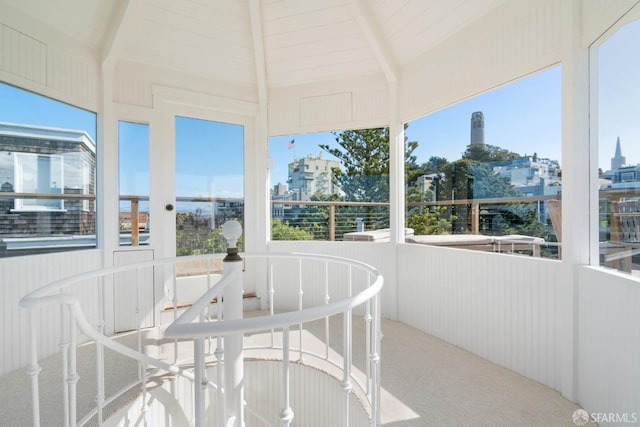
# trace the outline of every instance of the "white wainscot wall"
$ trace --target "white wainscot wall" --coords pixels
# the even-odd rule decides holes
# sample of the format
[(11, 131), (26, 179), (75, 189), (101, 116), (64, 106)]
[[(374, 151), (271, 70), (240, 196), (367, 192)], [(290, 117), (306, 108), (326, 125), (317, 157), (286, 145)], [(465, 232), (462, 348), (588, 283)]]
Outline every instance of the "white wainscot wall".
[[(269, 243), (269, 252), (273, 253), (292, 252), (298, 252), (320, 254), (348, 258), (363, 262), (376, 268), (383, 275), (384, 283), (381, 293), (381, 301), (382, 317), (396, 319), (396, 287), (395, 244), (379, 242), (334, 242), (312, 241), (274, 241)], [(274, 269), (278, 274), (274, 279), (275, 294), (274, 299), (279, 309), (297, 309), (297, 288), (299, 281), (299, 274), (298, 261), (293, 259), (288, 261), (292, 266), (283, 269), (281, 263), (277, 263)], [(303, 265), (303, 276), (306, 283), (304, 289), (303, 306), (324, 304), (324, 266), (317, 262)], [(332, 265), (330, 272), (330, 278), (340, 275), (348, 274), (343, 265)], [(331, 302), (347, 295), (332, 285), (330, 293)], [(263, 301), (267, 301), (266, 286), (257, 287), (256, 291)], [(360, 274), (353, 274), (354, 283), (359, 280), (361, 284), (365, 278)], [(354, 292), (363, 289), (354, 287)]]
[(398, 317), (400, 321), (557, 390), (561, 385), (559, 331), (561, 289), (559, 285), (560, 270), (562, 266), (560, 262), (530, 257), (416, 245), (398, 245)]
[[(52, 254), (6, 258), (0, 260), (0, 282), (2, 317), (0, 332), (0, 341), (3, 345), (0, 360), (0, 375), (26, 366), (28, 359), (28, 311), (19, 306), (20, 299), (28, 293), (48, 283), (73, 275), (100, 268), (102, 252), (98, 250), (88, 250), (86, 251), (75, 251)], [(40, 358), (59, 352), (61, 322), (59, 308), (47, 307), (37, 311), (38, 315), (38, 353)], [(98, 314), (97, 304), (99, 300), (97, 286), (73, 287), (74, 292), (79, 296), (86, 314)], [(98, 319), (88, 318), (95, 325)]]
[[(627, 275), (593, 267), (580, 267), (578, 271), (579, 283), (577, 294), (578, 326), (578, 349), (577, 353), (578, 373), (577, 377), (578, 397), (581, 404), (590, 413), (614, 414), (622, 419), (629, 421), (636, 419), (636, 423), (640, 423), (640, 283)], [(623, 425), (615, 422), (604, 422), (600, 419), (600, 426)]]

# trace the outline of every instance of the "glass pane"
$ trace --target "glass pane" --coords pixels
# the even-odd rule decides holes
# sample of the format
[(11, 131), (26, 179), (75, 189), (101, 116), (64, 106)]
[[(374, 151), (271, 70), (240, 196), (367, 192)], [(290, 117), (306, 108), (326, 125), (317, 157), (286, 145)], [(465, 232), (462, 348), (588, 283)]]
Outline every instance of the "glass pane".
[(636, 58), (640, 58), (640, 21), (635, 21), (625, 26), (615, 33), (598, 48), (597, 62), (598, 72), (598, 83), (597, 100), (598, 104), (599, 198), (599, 227), (600, 265), (635, 274), (640, 271), (640, 146), (637, 141), (640, 136), (640, 106), (638, 102), (640, 98), (640, 64)]
[(96, 114), (0, 83), (0, 257), (33, 254), (96, 247), (95, 173), (96, 167)]
[(405, 129), (406, 226), (408, 234), (406, 242), (505, 253), (513, 253), (557, 259), (560, 255), (561, 145), (561, 102), (560, 67), (555, 67), (410, 122)]
[[(211, 253), (222, 253), (226, 251), (226, 243), (220, 232), (221, 224), (230, 219), (235, 219), (243, 223), (244, 201), (244, 129), (241, 125), (184, 117), (176, 117), (175, 127), (176, 169), (176, 256)], [(238, 248), (242, 251), (243, 243), (242, 237), (238, 243)]]
[(389, 145), (388, 128), (373, 128), (276, 137), (270, 138), (270, 157), (275, 160), (271, 173), (272, 227), (271, 232), (273, 240), (344, 240), (389, 241)]
[(118, 126), (119, 160), (119, 188), (120, 212), (119, 216), (120, 246), (127, 246), (148, 245), (149, 239), (149, 125), (120, 121)]

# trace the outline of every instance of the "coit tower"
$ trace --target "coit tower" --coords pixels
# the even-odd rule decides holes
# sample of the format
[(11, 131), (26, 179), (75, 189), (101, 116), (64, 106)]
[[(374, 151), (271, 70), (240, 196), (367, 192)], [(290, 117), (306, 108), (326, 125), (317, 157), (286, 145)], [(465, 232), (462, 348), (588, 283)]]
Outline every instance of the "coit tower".
[(471, 123), (470, 144), (472, 145), (477, 144), (484, 145), (484, 117), (481, 111), (473, 112), (471, 118)]

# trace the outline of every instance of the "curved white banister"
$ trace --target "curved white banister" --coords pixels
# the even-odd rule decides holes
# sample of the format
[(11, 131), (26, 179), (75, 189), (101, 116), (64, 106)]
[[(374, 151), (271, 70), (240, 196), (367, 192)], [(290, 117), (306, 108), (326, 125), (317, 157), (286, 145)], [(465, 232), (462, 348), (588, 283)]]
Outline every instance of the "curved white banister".
[(149, 267), (202, 260), (218, 259), (223, 258), (218, 254), (207, 254), (205, 255), (198, 255), (167, 258), (145, 261), (133, 264), (127, 264), (119, 266), (97, 269), (58, 280), (52, 282), (25, 295), (20, 301), (20, 306), (24, 308), (30, 308), (47, 304), (45, 297), (55, 291), (58, 291), (75, 283), (90, 279), (94, 279), (99, 277), (121, 272)]
[(166, 329), (165, 336), (169, 338), (204, 338), (212, 336), (227, 336), (239, 333), (248, 333), (281, 328), (288, 325), (294, 325), (324, 318), (343, 312), (365, 302), (376, 294), (382, 288), (382, 278), (369, 288), (351, 298), (325, 305), (272, 315), (232, 320), (227, 320), (223, 322), (197, 323), (174, 323)]
[[(364, 303), (380, 291), (383, 285), (383, 277), (375, 268), (363, 262), (326, 255), (299, 253), (280, 253), (252, 254), (244, 254), (245, 259), (254, 258), (286, 258), (326, 260), (345, 265), (356, 265), (371, 274), (375, 279), (369, 287), (357, 294), (331, 303), (295, 311), (251, 318), (205, 323), (191, 323), (198, 311), (194, 310), (188, 317), (186, 312), (175, 322), (166, 329), (165, 336), (169, 338), (204, 338), (212, 336), (226, 336), (239, 333), (248, 333), (281, 328), (285, 326), (309, 322), (337, 314)], [(203, 305), (208, 300), (203, 296), (195, 304)]]
[[(154, 267), (172, 265), (164, 274), (173, 275), (175, 287), (176, 265), (193, 261), (219, 259), (220, 255), (202, 255), (153, 260), (92, 271), (52, 282), (25, 295), (19, 304), (33, 313), (39, 308), (49, 305), (68, 307), (62, 313), (69, 313), (67, 320), (72, 330), (76, 324), (82, 332), (97, 345), (106, 347), (136, 361), (141, 365), (142, 379), (134, 383), (142, 385), (144, 402), (146, 391), (146, 366), (151, 366), (183, 377), (196, 384), (217, 389), (221, 397), (223, 392), (219, 375), (217, 386), (206, 379), (203, 373), (205, 354), (215, 354), (218, 367), (225, 362), (218, 356), (222, 348), (227, 352), (227, 344), (221, 347), (219, 342), (215, 353), (204, 353), (203, 340), (213, 338), (230, 340), (235, 336), (264, 331), (272, 331), (280, 329), (284, 332), (291, 327), (300, 327), (299, 347), (294, 350), (301, 358), (303, 354), (317, 355), (307, 352), (302, 345), (302, 324), (340, 314), (345, 315), (344, 328), (348, 329), (343, 345), (350, 348), (352, 309), (366, 303), (366, 347), (367, 351), (366, 382), (356, 382), (371, 406), (372, 425), (379, 426), (379, 411), (373, 407), (379, 399), (379, 345), (379, 294), (383, 284), (383, 277), (375, 268), (363, 262), (327, 255), (300, 253), (244, 253), (242, 258), (291, 259), (298, 259), (299, 283), (291, 290), (298, 295), (298, 310), (274, 314), (272, 297), (269, 315), (245, 318), (220, 317), (231, 300), (227, 301), (226, 289), (233, 281), (242, 280), (242, 268), (239, 262), (214, 284), (210, 284), (211, 272), (207, 263), (207, 290), (194, 302), (165, 331), (164, 336), (175, 340), (194, 340), (193, 366), (190, 362), (185, 368), (159, 360), (109, 338), (103, 334), (104, 319), (99, 320), (99, 328), (92, 326), (82, 310), (80, 299), (66, 288), (89, 281), (88, 286), (96, 286), (104, 294), (104, 278), (114, 274)], [(350, 266), (344, 282), (347, 296), (333, 301), (326, 287), (323, 302), (315, 306), (303, 308), (303, 260), (325, 261), (325, 285), (328, 286), (328, 265), (339, 264)], [(347, 400), (352, 388), (351, 381), (352, 356), (349, 348), (341, 366), (327, 359), (326, 361), (343, 370), (342, 384)], [(113, 396), (105, 399), (103, 392), (98, 390), (97, 407), (80, 421), (81, 426), (98, 413), (98, 425), (102, 425), (101, 415), (103, 406), (114, 400)], [(39, 367), (37, 363), (36, 340), (32, 338), (34, 351), (29, 369), (34, 389), (34, 406), (38, 405), (37, 389)], [(363, 272), (364, 289), (353, 294), (352, 279), (353, 268)], [(74, 383), (70, 386), (69, 407), (75, 414), (75, 367), (66, 378), (67, 383)], [(196, 425), (202, 425), (203, 413), (202, 396), (196, 395)], [(218, 321), (210, 321), (210, 305), (213, 298), (218, 300)], [(273, 265), (272, 264), (267, 292), (273, 297)], [(71, 332), (72, 343), (70, 357), (75, 359), (75, 332)], [(289, 359), (289, 346), (282, 345), (283, 358)], [(34, 407), (34, 426), (40, 422), (35, 420), (40, 411)], [(291, 411), (291, 417), (285, 417), (282, 422), (290, 423), (293, 416)], [(139, 286), (139, 275), (133, 282), (134, 286)], [(69, 425), (76, 425), (75, 415)], [(226, 425), (232, 415), (223, 420)], [(279, 349), (272, 343), (271, 349)], [(326, 352), (328, 357), (328, 334)]]
[[(192, 322), (213, 299), (219, 297), (226, 286), (234, 279), (236, 274), (234, 271), (229, 274), (225, 274), (222, 279), (217, 282), (185, 310), (182, 314), (172, 325), (179, 323), (185, 323)], [(167, 335), (165, 331), (165, 337), (177, 338), (169, 335)]]
[(110, 349), (140, 362), (149, 364), (172, 373), (182, 375), (189, 379), (193, 379), (193, 374), (178, 367), (161, 361), (139, 352), (116, 341), (98, 332), (87, 320), (80, 306), (79, 300), (73, 294), (60, 294), (28, 300), (30, 303), (29, 308), (34, 308), (31, 304), (38, 305), (57, 303), (68, 305), (72, 311), (76, 321), (83, 333), (96, 342), (101, 344)]

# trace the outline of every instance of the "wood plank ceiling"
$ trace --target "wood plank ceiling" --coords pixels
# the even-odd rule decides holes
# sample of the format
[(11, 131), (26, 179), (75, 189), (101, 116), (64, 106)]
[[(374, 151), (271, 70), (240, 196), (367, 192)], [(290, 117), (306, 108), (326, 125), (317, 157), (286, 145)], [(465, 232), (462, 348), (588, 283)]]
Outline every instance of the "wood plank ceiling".
[(216, 82), (260, 88), (261, 75), (266, 88), (296, 85), (374, 74), (384, 74), (387, 79), (393, 79), (402, 67), (506, 0), (162, 0), (0, 0), (0, 8), (10, 8), (77, 41), (95, 52), (102, 61), (124, 60), (173, 71)]

